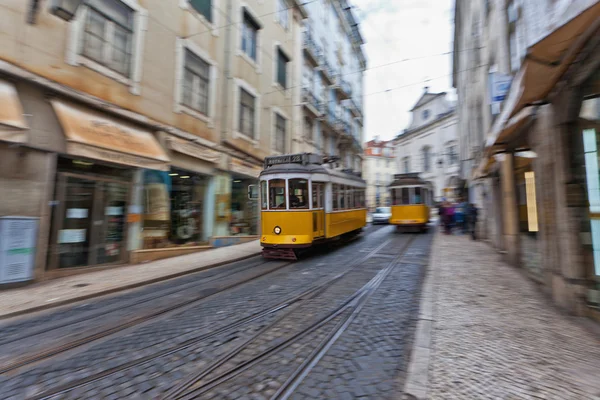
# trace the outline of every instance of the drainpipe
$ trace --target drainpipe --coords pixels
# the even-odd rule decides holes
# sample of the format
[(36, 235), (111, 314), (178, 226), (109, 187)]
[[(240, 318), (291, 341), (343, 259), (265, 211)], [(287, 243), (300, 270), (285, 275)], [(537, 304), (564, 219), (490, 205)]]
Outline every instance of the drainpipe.
[[(232, 0), (227, 0), (226, 13), (227, 23), (224, 41), (225, 41), (224, 56), (223, 84), (221, 109), (222, 113), (221, 118), (221, 135), (220, 139), (221, 143), (225, 140), (227, 133), (227, 125), (228, 105), (230, 82), (232, 78), (231, 73), (231, 63), (232, 43), (231, 39), (232, 23), (231, 19), (232, 11)], [(232, 121), (233, 124), (236, 121)]]

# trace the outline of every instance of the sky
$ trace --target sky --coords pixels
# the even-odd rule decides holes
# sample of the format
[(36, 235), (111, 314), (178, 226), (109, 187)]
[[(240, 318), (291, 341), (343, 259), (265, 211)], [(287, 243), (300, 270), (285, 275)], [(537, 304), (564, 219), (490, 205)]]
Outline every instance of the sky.
[(425, 86), (429, 86), (431, 92), (449, 92), (449, 99), (455, 99), (451, 78), (451, 54), (440, 54), (452, 51), (453, 29), (452, 24), (454, 0), (350, 0), (360, 24), (360, 29), (365, 41), (363, 48), (367, 57), (367, 69), (364, 76), (364, 93), (365, 139), (370, 140), (376, 136), (383, 140), (390, 140), (410, 124), (410, 110), (422, 94)]

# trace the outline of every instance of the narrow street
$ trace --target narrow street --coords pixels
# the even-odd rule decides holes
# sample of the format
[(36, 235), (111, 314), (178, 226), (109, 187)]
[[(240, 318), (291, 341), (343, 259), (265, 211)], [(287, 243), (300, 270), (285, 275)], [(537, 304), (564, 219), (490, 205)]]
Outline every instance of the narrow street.
[(150, 398), (173, 399), (240, 399), (393, 398), (401, 392), (419, 304), (419, 295), (433, 234), (396, 234), (391, 226), (371, 227), (357, 239), (347, 244), (308, 255), (297, 262), (269, 261), (257, 257), (112, 296), (107, 296), (61, 308), (4, 321), (0, 326), (0, 390), (4, 398), (17, 399)]

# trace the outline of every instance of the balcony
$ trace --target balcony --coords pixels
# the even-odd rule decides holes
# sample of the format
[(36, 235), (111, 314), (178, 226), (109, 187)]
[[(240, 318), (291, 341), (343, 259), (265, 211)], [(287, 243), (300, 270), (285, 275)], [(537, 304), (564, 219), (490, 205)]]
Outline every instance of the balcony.
[(322, 114), (322, 110), (321, 103), (319, 100), (311, 90), (307, 88), (302, 88), (302, 100), (304, 107), (316, 117), (320, 117)]
[(319, 66), (320, 64), (320, 70), (326, 82), (330, 85), (334, 84), (335, 82), (335, 72), (334, 70), (328, 62), (326, 57), (322, 55), (320, 58)]
[(346, 120), (342, 118), (336, 117), (335, 121), (334, 122), (334, 129), (340, 133), (342, 138), (346, 140), (351, 141), (353, 137), (350, 123)]
[(304, 33), (303, 44), (303, 48), (304, 52), (307, 56), (308, 60), (314, 64), (314, 66), (319, 66), (319, 61), (322, 55), (322, 51), (314, 39), (310, 30), (306, 30)]
[(340, 100), (347, 100), (351, 99), (352, 91), (350, 84), (346, 81), (344, 80), (340, 77), (338, 77), (335, 84), (331, 86), (335, 89), (337, 93)]

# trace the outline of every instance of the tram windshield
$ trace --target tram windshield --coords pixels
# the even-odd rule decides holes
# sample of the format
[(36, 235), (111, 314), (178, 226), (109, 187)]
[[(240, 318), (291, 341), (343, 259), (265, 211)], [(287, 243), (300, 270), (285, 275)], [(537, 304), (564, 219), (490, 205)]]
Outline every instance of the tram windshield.
[(285, 181), (284, 179), (274, 179), (269, 181), (269, 209), (286, 209)]
[(392, 205), (412, 205), (429, 204), (429, 192), (426, 188), (416, 187), (405, 187), (403, 188), (397, 188), (391, 190), (392, 198)]
[(288, 183), (289, 189), (289, 205), (290, 209), (305, 209), (309, 207), (309, 200), (308, 180), (304, 179), (289, 179)]

